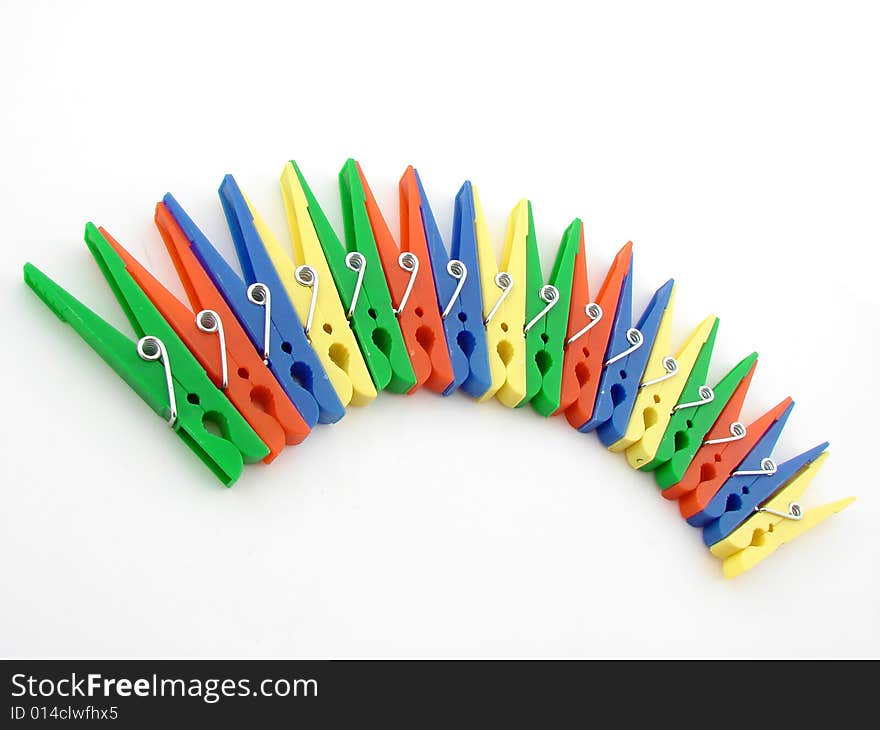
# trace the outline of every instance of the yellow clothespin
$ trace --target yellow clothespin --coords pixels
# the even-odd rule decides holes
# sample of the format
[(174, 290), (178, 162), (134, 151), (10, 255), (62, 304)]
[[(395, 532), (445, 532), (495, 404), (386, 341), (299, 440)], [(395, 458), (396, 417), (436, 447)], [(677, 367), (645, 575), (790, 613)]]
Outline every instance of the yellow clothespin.
[(687, 379), (687, 374), (681, 374), (677, 358), (672, 357), (670, 352), (674, 306), (677, 286), (673, 285), (668, 303), (663, 313), (627, 427), (623, 437), (609, 446), (609, 450), (615, 452), (623, 451), (640, 440), (645, 432), (647, 420), (644, 413), (658, 404), (653, 396), (658, 395), (660, 402), (676, 403), (679, 394), (672, 395), (676, 380), (679, 385), (678, 394)]
[(855, 497), (848, 497), (804, 512), (799, 501), (828, 455), (827, 451), (804, 469), (773, 497), (756, 510), (755, 514), (723, 540), (711, 546), (711, 554), (723, 559), (722, 569), (725, 578), (733, 578), (747, 571), (770, 556), (782, 545), (793, 540), (822, 522), (832, 515), (841, 511), (855, 501)]
[(507, 407), (515, 408), (526, 396), (526, 342), (524, 333), (526, 290), (526, 242), (529, 226), (530, 204), (524, 199), (517, 204), (509, 217), (505, 243), (499, 270), (477, 189), (473, 187), (476, 241), (483, 303), (483, 315), (486, 332), (492, 386), (477, 400), (481, 403), (495, 396)]
[[(290, 181), (291, 165), (286, 165), (281, 180), (285, 203), (287, 209), (295, 260), (283, 249), (268, 226), (245, 198), (253, 217), (254, 225), (273, 264), (306, 330), (307, 337), (322, 363), (333, 387), (343, 405), (366, 406), (376, 398), (377, 393), (352, 330), (349, 326), (330, 271), (313, 227), (307, 214), (305, 199), (295, 175)], [(290, 216), (290, 205), (299, 211), (298, 215)]]
[(662, 362), (669, 357), (669, 346), (674, 298), (664, 313), (643, 383), (647, 383), (639, 392), (624, 438), (612, 445), (612, 451), (626, 450), (626, 458), (632, 468), (637, 469), (650, 462), (656, 454), (673, 412), (703, 346), (707, 342), (717, 323), (717, 317), (711, 315), (701, 322), (688, 339), (675, 359), (675, 366)]

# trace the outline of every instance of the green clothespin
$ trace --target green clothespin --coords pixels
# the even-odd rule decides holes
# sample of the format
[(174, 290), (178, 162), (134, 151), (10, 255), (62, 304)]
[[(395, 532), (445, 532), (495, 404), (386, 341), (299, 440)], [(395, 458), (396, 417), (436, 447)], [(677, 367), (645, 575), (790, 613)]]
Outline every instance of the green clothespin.
[(692, 427), (702, 408), (714, 402), (715, 392), (707, 383), (708, 372), (720, 320), (716, 318), (709, 334), (696, 359), (677, 403), (673, 408), (673, 412), (653, 459), (638, 468), (644, 471), (653, 471), (671, 459), (676, 450), (676, 433), (685, 432)]
[(742, 360), (727, 373), (713, 389), (714, 396), (711, 402), (696, 407), (688, 414), (681, 410), (675, 412), (660, 444), (658, 456), (671, 446), (672, 451), (666, 462), (657, 468), (654, 474), (659, 487), (665, 489), (679, 482), (702, 444), (706, 435), (711, 429), (741, 383), (750, 373), (758, 359), (758, 354), (753, 352)]
[(565, 340), (567, 329), (575, 261), (578, 252), (582, 222), (578, 219), (572, 222), (563, 235), (547, 286), (543, 280), (531, 206), (529, 203), (526, 263), (526, 322), (524, 328), (526, 340), (526, 395), (520, 405), (531, 402), (535, 411), (546, 417), (556, 412), (560, 405)]
[[(270, 451), (225, 396), (216, 388), (200, 365), (128, 273), (122, 260), (95, 225), (88, 223), (85, 230), (85, 241), (140, 340), (136, 343), (109, 324), (30, 263), (24, 265), (24, 281), (60, 319), (70, 324), (81, 336), (156, 413), (168, 421), (169, 425), (227, 487), (241, 475), (244, 463), (254, 463), (263, 459)], [(210, 423), (220, 434), (208, 429)]]
[(295, 162), (290, 162), (307, 201), (309, 214), (337, 289), (376, 389), (405, 394), (415, 386), (416, 379), (396, 317), (364, 204), (364, 194), (355, 161), (348, 159), (339, 176), (345, 230), (346, 246), (341, 243)]
[(360, 254), (366, 265), (363, 277), (361, 297), (364, 301), (359, 306), (361, 314), (372, 330), (371, 338), (386, 356), (391, 372), (390, 382), (387, 387), (392, 392), (407, 393), (416, 385), (417, 379), (410, 360), (406, 344), (397, 321), (366, 207), (366, 197), (359, 167), (355, 160), (348, 159), (339, 174), (339, 181), (347, 249), (350, 256)]

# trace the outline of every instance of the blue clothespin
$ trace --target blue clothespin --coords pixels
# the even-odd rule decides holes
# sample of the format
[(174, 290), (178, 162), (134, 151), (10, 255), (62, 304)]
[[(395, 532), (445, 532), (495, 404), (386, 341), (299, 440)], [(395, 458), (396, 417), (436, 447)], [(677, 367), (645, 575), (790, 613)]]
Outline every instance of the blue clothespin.
[(293, 361), (289, 366), (293, 375), (309, 392), (319, 406), (319, 423), (335, 423), (345, 415), (345, 409), (324, 369), (323, 365), (311, 346), (302, 324), (254, 224), (253, 214), (247, 201), (232, 175), (226, 175), (219, 189), (221, 201), (245, 281), (252, 291), (255, 284), (260, 284), (271, 293), (271, 324), (278, 334), (279, 343), (282, 352), (289, 353)]
[(319, 411), (317, 402), (295, 376), (291, 369), (293, 362), (291, 355), (281, 350), (281, 340), (274, 328), (266, 325), (264, 308), (248, 297), (248, 287), (206, 237), (171, 194), (165, 194), (163, 202), (187, 238), (194, 254), (246, 332), (254, 346), (261, 354), (265, 354), (264, 342), (267, 332), (269, 336), (269, 353), (272, 357), (264, 358), (273, 374), (299, 412), (305, 422), (312, 428), (319, 420)]
[[(763, 468), (765, 459), (769, 458), (794, 407), (792, 400), (779, 417), (765, 432), (714, 495), (704, 509), (687, 518), (687, 522), (694, 527), (704, 527), (724, 514), (728, 496), (739, 493), (744, 486), (747, 490), (758, 478), (766, 478)], [(743, 475), (743, 471), (750, 472)]]
[(714, 496), (704, 510), (688, 519), (689, 523), (695, 526), (703, 525), (703, 540), (706, 545), (710, 546), (726, 538), (740, 525), (760, 509), (762, 504), (769, 499), (801, 470), (819, 457), (828, 447), (827, 441), (779, 465), (769, 456), (791, 411), (792, 403), (786, 412), (762, 438)]
[[(720, 516), (703, 527), (703, 541), (709, 547), (727, 538), (736, 528), (757, 512), (761, 511), (761, 506), (804, 468), (817, 459), (828, 447), (828, 442), (824, 442), (778, 466), (771, 458), (765, 457), (758, 469), (754, 470), (753, 480), (747, 484), (738, 481), (738, 487), (728, 485), (732, 480), (728, 480), (723, 489), (727, 495), (725, 499), (719, 499), (720, 509), (724, 509)], [(710, 501), (707, 511), (714, 505)], [(744, 478), (741, 473), (736, 479)], [(719, 498), (720, 492), (712, 499)], [(741, 467), (738, 472), (745, 470)]]
[(423, 223), (435, 286), (454, 375), (454, 380), (442, 395), (448, 395), (460, 388), (470, 395), (477, 398), (483, 395), (491, 385), (486, 336), (482, 320), (482, 296), (476, 248), (475, 213), (471, 183), (466, 181), (457, 194), (455, 201), (451, 254), (447, 254), (441, 235), (417, 171), (415, 171)]
[[(604, 446), (610, 446), (622, 439), (625, 435), (640, 386), (664, 313), (668, 307), (674, 286), (674, 280), (670, 279), (656, 291), (635, 327), (640, 332), (643, 342), (635, 351), (611, 366), (612, 372), (607, 382), (614, 381), (609, 390), (611, 409), (611, 417), (597, 428), (597, 435)], [(602, 383), (600, 383), (600, 400), (603, 396)]]
[[(629, 362), (633, 355), (643, 349), (650, 352), (650, 343), (646, 348), (642, 333), (636, 328), (632, 328), (632, 278), (633, 266), (630, 258), (629, 266), (621, 287), (604, 361), (592, 417), (577, 429), (581, 432), (591, 432), (610, 419), (614, 409), (614, 398), (618, 395), (623, 381), (628, 377)], [(648, 357), (645, 357), (641, 370), (631, 376), (637, 385), (641, 378)]]
[[(768, 500), (800, 471), (818, 458), (828, 447), (828, 442), (824, 442), (778, 466), (768, 457), (764, 460), (755, 477), (749, 486), (744, 486), (741, 482), (738, 490), (731, 489), (723, 503), (724, 510), (719, 517), (703, 527), (703, 541), (709, 547), (726, 538), (740, 525), (760, 509), (761, 505)], [(712, 506), (711, 502), (707, 509)]]

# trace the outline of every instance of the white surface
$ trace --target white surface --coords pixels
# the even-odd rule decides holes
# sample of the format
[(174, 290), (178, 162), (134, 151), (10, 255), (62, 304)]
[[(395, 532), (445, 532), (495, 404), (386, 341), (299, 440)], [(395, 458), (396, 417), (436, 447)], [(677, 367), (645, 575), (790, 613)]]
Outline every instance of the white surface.
[[(507, 4), (500, 15), (449, 2), (430, 14), (411, 3), (209, 4), (194, 10), (177, 3), (4, 3), (0, 15), (0, 125), (4, 406), (0, 500), (0, 654), (15, 656), (875, 656), (880, 655), (876, 446), (878, 180), (877, 9), (858, 4), (741, 3), (724, 11), (694, 4)], [(232, 253), (215, 190), (225, 172), (233, 172), (258, 208), (285, 235), (277, 179), (284, 161), (295, 156), (336, 224), (340, 219), (335, 175), (347, 155), (357, 156), (396, 231), (396, 181), (407, 163), (417, 164), (445, 235), (451, 224), (451, 200), (465, 176), (478, 184), (499, 248), (506, 214), (520, 196), (531, 196), (546, 267), (567, 223), (577, 214), (586, 220), (591, 283), (598, 285), (619, 245), (635, 241), (635, 308), (670, 274), (679, 282), (675, 337), (681, 339), (709, 311), (721, 316), (713, 378), (754, 348), (762, 354), (745, 415), (752, 417), (790, 393), (798, 404), (776, 454), (783, 459), (828, 438), (833, 455), (808, 491), (808, 506), (856, 493), (858, 502), (735, 582), (724, 582), (719, 566), (652, 483), (563, 422), (456, 398), (385, 396), (285, 453), (270, 467), (253, 467), (227, 492), (113, 373), (22, 285), (21, 264), (30, 259), (117, 325), (125, 320), (80, 239), (85, 219), (103, 224), (179, 292), (152, 221), (153, 203), (171, 189), (224, 252)]]

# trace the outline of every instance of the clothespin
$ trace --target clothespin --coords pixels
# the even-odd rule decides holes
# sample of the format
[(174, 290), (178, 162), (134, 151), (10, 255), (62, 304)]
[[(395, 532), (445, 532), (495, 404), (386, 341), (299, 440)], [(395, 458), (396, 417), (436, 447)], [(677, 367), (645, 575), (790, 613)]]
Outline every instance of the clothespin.
[(729, 534), (748, 515), (743, 512), (748, 505), (752, 508), (770, 496), (800, 469), (812, 461), (828, 447), (826, 442), (781, 464), (777, 464), (771, 455), (795, 404), (791, 403), (781, 417), (774, 422), (736, 469), (732, 472), (704, 509), (687, 518), (688, 525), (704, 528), (704, 540), (715, 538), (705, 544), (710, 545)]
[[(350, 405), (363, 406), (373, 401), (377, 394), (354, 335), (349, 326), (331, 275), (313, 227), (304, 219), (304, 229), (295, 228), (291, 230), (297, 262), (284, 250), (268, 226), (244, 194), (233, 187), (233, 199), (244, 201), (249, 215), (242, 218), (245, 210), (239, 206), (229, 206), (227, 215), (236, 218), (236, 228), (246, 232), (244, 240), (255, 230), (264, 250), (272, 264), (303, 327), (306, 338), (315, 352), (343, 407)], [(236, 186), (229, 175), (223, 185)]]
[(291, 161), (282, 175), (282, 185), (289, 228), (294, 242), (310, 225), (314, 230), (330, 270), (351, 328), (354, 333), (376, 389), (399, 393), (409, 392), (417, 383), (396, 318), (364, 207), (359, 181), (349, 186), (348, 165), (340, 172), (339, 180), (348, 251), (340, 242), (295, 162)]
[[(134, 342), (105, 321), (30, 263), (24, 266), (24, 281), (61, 320), (70, 324), (80, 335), (155, 412), (159, 414), (224, 485), (229, 486), (241, 475), (244, 463), (255, 463), (265, 458), (270, 451), (225, 396), (215, 387), (203, 369), (127, 272), (124, 263), (94, 225), (88, 222), (85, 232), (86, 243), (140, 340)], [(215, 426), (217, 430), (209, 430), (208, 424)]]
[[(702, 514), (707, 515), (720, 513), (715, 519), (703, 526), (703, 540), (708, 547), (725, 538), (776, 493), (782, 487), (799, 472), (822, 454), (829, 445), (825, 442), (775, 467), (773, 474), (767, 460), (762, 460), (760, 466), (754, 471), (758, 473), (746, 484), (741, 483), (744, 475), (729, 479), (717, 496), (719, 502), (709, 504)], [(719, 501), (723, 491), (724, 502)]]
[[(735, 468), (761, 434), (748, 430), (752, 442), (743, 448), (747, 430), (739, 419), (757, 364), (756, 359), (743, 378), (737, 384), (731, 396), (720, 411), (713, 425), (701, 441), (692, 459), (677, 482), (662, 488), (663, 497), (670, 500), (677, 499), (694, 490), (703, 481), (719, 476), (719, 470)], [(721, 466), (722, 462), (728, 463), (727, 467)]]
[(423, 385), (440, 394), (452, 384), (453, 373), (434, 286), (433, 274), (418, 202), (418, 192), (410, 166), (400, 180), (400, 249), (397, 245), (358, 162), (348, 161), (356, 168), (349, 178), (358, 177), (357, 185), (363, 193), (364, 207), (388, 287), (397, 320), (416, 376), (416, 384), (410, 393)]
[(523, 403), (530, 402), (536, 412), (546, 417), (555, 413), (559, 409), (566, 337), (575, 263), (578, 251), (582, 221), (575, 219), (565, 231), (558, 249), (548, 283), (544, 284), (532, 214), (529, 206), (526, 276), (526, 323), (524, 327), (526, 340), (526, 381), (527, 391)]
[[(632, 256), (630, 256), (627, 272), (624, 277), (603, 362), (595, 401), (591, 418), (577, 429), (582, 432), (591, 432), (609, 420), (613, 414), (615, 398), (623, 394), (624, 382), (628, 379), (636, 384), (641, 378), (652, 343), (646, 343), (643, 333), (636, 327), (632, 327)], [(639, 372), (630, 372), (631, 366)], [(662, 311), (658, 307), (657, 316)]]
[[(412, 170), (418, 189), (420, 210), (436, 293), (453, 371), (453, 381), (442, 395), (448, 395), (460, 388), (473, 397), (478, 398), (488, 390), (491, 384), (485, 328), (482, 323), (482, 297), (477, 257), (474, 206), (470, 182), (465, 182), (457, 194), (455, 201), (451, 251), (447, 253), (438, 227), (417, 171)], [(413, 195), (408, 185), (405, 192), (410, 199)]]
[(575, 428), (579, 428), (588, 422), (592, 417), (607, 347), (613, 324), (619, 298), (630, 264), (632, 253), (632, 242), (625, 244), (616, 255), (595, 300), (590, 298), (589, 291), (583, 230), (580, 225), (578, 251), (575, 261), (567, 334), (564, 352), (562, 382), (558, 413), (564, 412), (567, 420)]
[(679, 499), (679, 509), (683, 518), (687, 519), (703, 510), (743, 460), (754, 448), (770, 427), (780, 418), (787, 417), (793, 403), (792, 398), (788, 397), (747, 426), (743, 426), (732, 413), (719, 417), (717, 428), (710, 432), (702, 447), (679, 483), (661, 492), (666, 499)]
[[(264, 330), (267, 326), (276, 332), (281, 350), (295, 360), (290, 366), (293, 373), (318, 405), (320, 423), (335, 423), (345, 415), (345, 409), (330, 380), (322, 363), (305, 334), (305, 327), (298, 316), (258, 233), (251, 210), (233, 177), (226, 174), (219, 190), (222, 205), (245, 280), (253, 296), (255, 287), (263, 292), (255, 298), (267, 297), (258, 304), (264, 311)], [(271, 336), (260, 341), (264, 349), (271, 340)]]
[[(687, 400), (681, 397), (690, 375), (707, 341), (716, 335), (718, 321), (716, 317), (710, 315), (698, 325), (674, 359), (677, 366), (664, 368), (669, 377), (663, 380), (654, 379), (653, 383), (647, 380), (637, 396), (635, 405), (623, 439), (612, 446), (612, 450), (626, 450), (626, 458), (631, 467), (637, 469), (653, 460), (677, 404), (686, 404)], [(668, 351), (668, 339), (665, 347), (658, 351)], [(666, 316), (671, 317), (671, 302)], [(664, 338), (669, 335), (661, 328)]]
[(710, 363), (717, 332), (718, 320), (716, 319), (714, 327), (703, 344), (685, 383), (678, 402), (673, 408), (668, 423), (658, 444), (653, 458), (638, 467), (644, 471), (653, 471), (667, 462), (675, 452), (676, 448), (675, 438), (678, 433), (682, 443), (686, 443), (686, 432), (698, 422), (701, 409), (714, 404), (716, 397), (715, 391), (707, 382)]
[(523, 332), (525, 320), (526, 266), (526, 245), (530, 207), (525, 198), (519, 202), (509, 217), (500, 269), (497, 262), (477, 189), (472, 187), (475, 215), (476, 238), (483, 303), (483, 322), (485, 327), (491, 375), (491, 387), (477, 400), (481, 403), (494, 397), (509, 408), (517, 407), (526, 396), (525, 339)]
[(400, 215), (400, 249), (395, 241), (358, 163), (350, 161), (354, 166), (364, 197), (364, 205), (399, 324), (416, 377), (417, 388), (423, 385), (435, 392), (442, 393), (453, 384), (454, 377), (433, 279), (419, 204), (418, 190), (412, 167), (407, 168), (399, 183)]
[[(670, 348), (676, 288), (674, 283), (670, 290), (657, 328), (644, 372), (638, 387), (630, 414), (623, 431), (614, 442), (604, 444), (613, 452), (623, 451), (640, 440), (649, 421), (653, 423), (657, 418), (655, 411), (656, 406), (663, 401), (663, 391), (672, 387), (670, 379), (679, 378), (680, 385), (674, 396), (677, 399), (685, 378), (679, 371), (679, 361), (670, 354)], [(650, 415), (645, 417), (645, 412), (650, 409)], [(672, 399), (667, 395), (667, 401)], [(611, 434), (606, 436), (610, 440)]]
[(800, 503), (801, 498), (828, 455), (824, 453), (809, 465), (767, 502), (754, 510), (752, 516), (722, 540), (712, 545), (709, 550), (717, 557), (723, 559), (722, 569), (725, 578), (733, 578), (747, 571), (771, 555), (781, 546), (808, 531), (832, 515), (841, 511), (854, 501), (856, 497), (848, 497), (819, 507), (804, 511)]
[(668, 460), (676, 448), (672, 438), (676, 430), (686, 430), (690, 421), (701, 407), (714, 401), (715, 395), (713, 388), (707, 384), (708, 374), (719, 322), (715, 317), (713, 325), (689, 371), (677, 403), (672, 409), (664, 429), (652, 458), (643, 461), (636, 467), (644, 471), (652, 471)]
[(716, 385), (712, 390), (713, 396), (711, 400), (692, 409), (682, 409), (675, 412), (658, 448), (655, 461), (665, 460), (654, 472), (656, 482), (661, 489), (665, 489), (680, 481), (701, 445), (706, 435), (718, 418), (740, 383), (752, 373), (757, 362), (758, 353), (751, 353), (730, 370)]
[[(670, 279), (656, 291), (635, 327), (635, 331), (639, 333), (640, 345), (628, 355), (610, 366), (613, 382), (609, 388), (606, 380), (608, 397), (603, 399), (606, 404), (610, 403), (610, 417), (596, 429), (599, 439), (607, 447), (613, 446), (624, 437), (641, 385), (648, 378), (645, 374), (649, 358), (653, 356), (657, 335), (674, 291), (674, 281)], [(600, 393), (604, 391), (600, 384)]]
[[(643, 435), (646, 422), (643, 415), (646, 409), (655, 407), (660, 401), (655, 401), (653, 396), (662, 390), (664, 383), (679, 375), (679, 367), (677, 359), (670, 354), (670, 348), (676, 287), (672, 283), (658, 324), (643, 375), (636, 391), (630, 414), (621, 433), (615, 433), (617, 439), (611, 443), (602, 442), (613, 452), (620, 452), (637, 442)], [(606, 430), (606, 440), (611, 441), (612, 433)], [(683, 377), (681, 381), (682, 387), (684, 382)]]
[(262, 361), (234, 316), (195, 259), (182, 233), (162, 203), (156, 207), (156, 222), (169, 248), (175, 251), (174, 263), (198, 314), (193, 312), (162, 285), (119, 243), (101, 228), (99, 231), (123, 261), (127, 271), (205, 370), (212, 381), (226, 396), (269, 448), (269, 453), (263, 461), (270, 463), (287, 443), (299, 443), (307, 436), (310, 430), (284, 392)]
[[(386, 388), (394, 393), (410, 393), (418, 387), (418, 381), (408, 348), (409, 343), (404, 339), (391, 297), (367, 209), (366, 193), (357, 164), (354, 160), (348, 159), (339, 174), (339, 193), (342, 200), (342, 217), (345, 227), (346, 265), (358, 272), (358, 278), (352, 289), (345, 290), (355, 292), (349, 309), (353, 323), (358, 311), (365, 312), (371, 322), (369, 329), (371, 340), (384, 354), (391, 368), (391, 378)], [(325, 252), (329, 257), (328, 246), (322, 237), (321, 242)], [(365, 338), (359, 337), (359, 341), (363, 344)], [(359, 327), (355, 324), (356, 333)]]
[[(282, 336), (272, 319), (273, 290), (267, 286), (247, 285), (230, 266), (174, 198), (169, 193), (163, 197), (163, 203), (187, 239), (191, 250), (247, 334), (249, 339), (306, 423), (310, 428), (319, 422), (319, 405), (308, 388), (315, 374), (299, 359), (299, 350), (294, 350), (291, 341)], [(264, 306), (268, 301), (269, 309)]]

